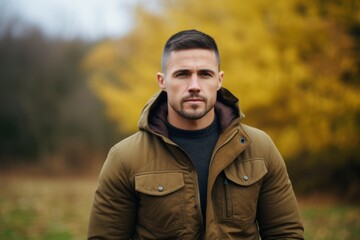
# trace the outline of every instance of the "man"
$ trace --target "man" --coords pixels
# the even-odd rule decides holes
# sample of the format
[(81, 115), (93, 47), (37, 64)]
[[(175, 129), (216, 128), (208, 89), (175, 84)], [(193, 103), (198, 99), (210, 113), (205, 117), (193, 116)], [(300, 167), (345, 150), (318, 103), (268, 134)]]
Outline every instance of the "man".
[(161, 91), (149, 100), (142, 113), (139, 122), (139, 131), (117, 144), (111, 149), (100, 174), (89, 225), (89, 239), (261, 239), (303, 239), (303, 229), (296, 201), (283, 159), (271, 140), (264, 132), (240, 123), (243, 116), (238, 107), (238, 99), (222, 86), (224, 73), (219, 70), (220, 62), (219, 54), (215, 41), (209, 36), (196, 30), (187, 30), (175, 34), (166, 42), (162, 58), (162, 72), (156, 75)]

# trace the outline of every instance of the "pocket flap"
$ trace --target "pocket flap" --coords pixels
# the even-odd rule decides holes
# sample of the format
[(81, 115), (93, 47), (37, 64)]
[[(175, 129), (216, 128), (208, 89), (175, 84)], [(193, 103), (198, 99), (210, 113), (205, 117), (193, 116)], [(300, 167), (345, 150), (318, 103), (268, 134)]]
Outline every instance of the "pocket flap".
[(233, 182), (240, 185), (245, 186), (249, 186), (263, 178), (267, 172), (267, 169), (263, 159), (250, 159), (252, 160), (240, 161), (231, 165), (224, 170), (226, 177)]
[(159, 173), (151, 173), (139, 175), (135, 176), (135, 187), (136, 191), (146, 194), (156, 196), (162, 196), (176, 191), (184, 187), (184, 183), (183, 174), (178, 172), (163, 172)]

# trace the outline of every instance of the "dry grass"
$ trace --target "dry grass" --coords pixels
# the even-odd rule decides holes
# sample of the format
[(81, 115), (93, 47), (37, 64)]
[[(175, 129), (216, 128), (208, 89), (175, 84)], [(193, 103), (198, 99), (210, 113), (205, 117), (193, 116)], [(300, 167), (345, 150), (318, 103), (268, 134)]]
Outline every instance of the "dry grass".
[(35, 239), (85, 239), (89, 215), (96, 183), (96, 179), (47, 178), (27, 177), (8, 177), (4, 178), (0, 178), (0, 239)]
[[(0, 239), (13, 240), (69, 240), (86, 239), (86, 235), (90, 209), (92, 204), (93, 195), (96, 185), (96, 178), (57, 178), (5, 176), (0, 176)], [(306, 231), (306, 239), (329, 240), (337, 240), (356, 239), (360, 234), (360, 206), (342, 204), (336, 201), (329, 201), (328, 198), (321, 197), (313, 199), (299, 199)]]
[(303, 220), (305, 228), (305, 239), (328, 240), (339, 240), (358, 239), (360, 235), (360, 206), (358, 203), (357, 205), (343, 202), (339, 199), (335, 199), (333, 196), (325, 195), (318, 195), (307, 198), (300, 198), (299, 203), (302, 213)]

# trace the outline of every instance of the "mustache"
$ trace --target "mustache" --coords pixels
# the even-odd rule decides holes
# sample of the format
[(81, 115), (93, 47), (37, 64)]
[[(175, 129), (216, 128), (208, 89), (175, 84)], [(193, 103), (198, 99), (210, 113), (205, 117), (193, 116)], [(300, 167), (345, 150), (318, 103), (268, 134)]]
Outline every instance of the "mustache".
[(183, 97), (181, 100), (183, 102), (187, 101), (191, 99), (197, 99), (202, 101), (206, 101), (207, 98), (206, 97), (196, 93), (195, 94), (191, 94)]

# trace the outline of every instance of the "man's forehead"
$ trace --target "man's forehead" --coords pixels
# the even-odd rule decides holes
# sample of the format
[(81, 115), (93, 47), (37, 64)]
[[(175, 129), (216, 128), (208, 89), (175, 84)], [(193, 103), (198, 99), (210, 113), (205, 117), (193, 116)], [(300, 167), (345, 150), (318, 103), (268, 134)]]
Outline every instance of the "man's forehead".
[(172, 51), (169, 56), (167, 66), (169, 67), (184, 68), (209, 68), (210, 66), (217, 67), (218, 63), (217, 62), (216, 56), (214, 52), (209, 50), (203, 49), (196, 49), (192, 50), (188, 50)]
[(187, 56), (190, 56), (195, 55), (197, 56), (202, 55), (200, 56), (215, 57), (216, 59), (216, 55), (215, 51), (208, 49), (207, 49), (196, 48), (192, 49), (174, 50), (170, 52), (169, 57)]

